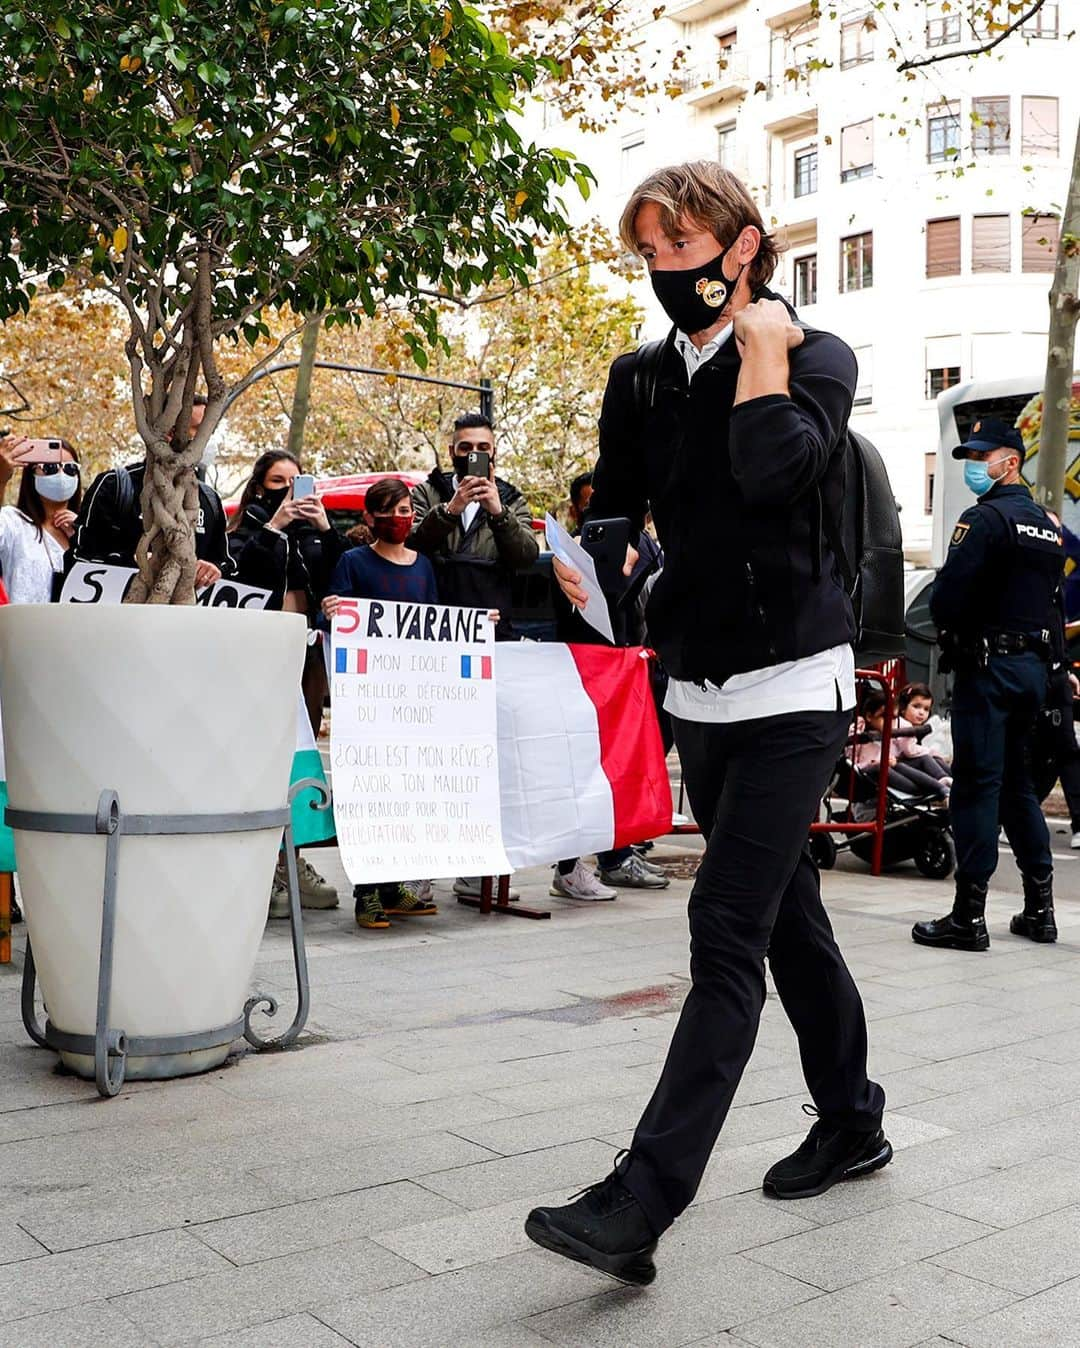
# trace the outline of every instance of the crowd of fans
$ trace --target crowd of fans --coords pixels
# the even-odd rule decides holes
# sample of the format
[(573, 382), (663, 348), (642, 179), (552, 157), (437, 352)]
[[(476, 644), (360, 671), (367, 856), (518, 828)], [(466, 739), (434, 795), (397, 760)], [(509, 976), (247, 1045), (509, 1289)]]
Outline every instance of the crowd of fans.
[[(477, 413), (458, 417), (449, 444), (450, 472), (437, 466), (412, 492), (403, 480), (390, 476), (367, 489), (363, 522), (344, 534), (335, 528), (317, 494), (294, 497), (294, 482), (304, 469), (299, 458), (287, 450), (270, 450), (257, 459), (231, 518), (216, 491), (201, 480), (195, 531), (198, 588), (226, 578), (270, 592), (267, 608), (306, 614), (310, 635), (301, 688), (314, 734), (319, 734), (328, 687), (322, 635), (343, 597), (487, 608), (498, 640), (515, 640), (512, 595), (513, 575), (531, 569), (540, 553), (529, 507), (519, 489), (495, 473), (497, 450), (491, 421)], [(11, 603), (42, 603), (57, 599), (68, 569), (78, 560), (132, 568), (142, 528), (141, 499), (144, 463), (110, 469), (96, 477), (84, 495), (77, 453), (65, 441), (57, 462), (34, 456), (34, 442), (11, 434), (0, 440), (0, 491), (21, 471), (17, 503), (0, 508), (0, 571)], [(596, 870), (581, 857), (559, 861), (553, 868), (551, 894), (580, 901), (613, 900), (618, 888), (665, 889), (669, 878), (647, 859), (648, 842), (598, 855)], [(438, 912), (429, 879), (354, 888), (355, 920), (364, 930), (386, 929), (395, 917), (432, 916)], [(612, 615), (619, 645), (644, 643), (644, 601), (663, 560), (656, 542), (644, 532), (638, 541), (639, 561)], [(298, 852), (297, 865), (302, 906), (311, 910), (338, 907), (338, 891)], [(553, 587), (558, 640), (580, 642), (600, 639)], [(268, 917), (289, 917), (286, 863), (280, 855), (272, 882)], [(592, 478), (586, 473), (571, 483), (571, 516), (578, 523), (587, 507)], [(453, 887), (457, 895), (480, 895), (481, 876), (457, 877)], [(192, 436), (206, 411), (201, 397), (193, 410)], [(486, 477), (468, 471), (476, 463), (487, 465)]]

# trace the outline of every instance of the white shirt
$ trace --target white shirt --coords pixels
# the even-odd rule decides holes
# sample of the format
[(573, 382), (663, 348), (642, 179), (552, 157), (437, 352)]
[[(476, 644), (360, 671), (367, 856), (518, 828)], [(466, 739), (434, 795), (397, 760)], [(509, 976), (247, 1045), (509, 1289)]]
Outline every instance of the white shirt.
[[(481, 507), (479, 502), (471, 502), (463, 508), (461, 515), (462, 526), (463, 532), (467, 532), (478, 511)], [(461, 483), (457, 475), (454, 475), (452, 481), (455, 491), (460, 487)]]
[[(854, 656), (851, 645), (841, 645), (800, 659), (730, 676), (721, 687), (706, 681), (705, 686), (675, 679), (670, 679), (663, 707), (673, 716), (693, 722), (728, 723), (797, 712), (849, 710), (855, 706)], [(733, 333), (730, 323), (699, 351), (686, 334), (677, 331), (675, 344), (686, 365), (691, 382), (699, 368), (716, 354)]]
[(0, 507), (0, 566), (3, 581), (11, 604), (49, 603), (51, 598), (54, 573), (63, 570), (65, 552), (60, 544), (44, 530), (39, 532), (35, 524), (13, 506)]

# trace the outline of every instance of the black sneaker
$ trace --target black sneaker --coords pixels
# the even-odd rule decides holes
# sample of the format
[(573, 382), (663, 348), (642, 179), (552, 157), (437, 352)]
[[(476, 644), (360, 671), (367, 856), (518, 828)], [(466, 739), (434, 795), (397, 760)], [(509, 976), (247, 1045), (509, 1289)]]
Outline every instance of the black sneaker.
[[(893, 1151), (881, 1128), (872, 1133), (831, 1129), (819, 1119), (812, 1127), (806, 1139), (795, 1151), (772, 1166), (763, 1179), (763, 1191), (773, 1197), (784, 1199), (806, 1198), (823, 1193), (839, 1181), (864, 1175), (883, 1167), (892, 1159)], [(805, 1112), (813, 1112), (811, 1107), (804, 1106)]]
[(526, 1220), (525, 1231), (529, 1238), (543, 1247), (570, 1259), (587, 1264), (626, 1283), (644, 1286), (653, 1282), (657, 1272), (651, 1257), (657, 1246), (657, 1239), (638, 1201), (621, 1181), (617, 1160), (615, 1170), (605, 1179), (586, 1188), (565, 1207), (533, 1209)]

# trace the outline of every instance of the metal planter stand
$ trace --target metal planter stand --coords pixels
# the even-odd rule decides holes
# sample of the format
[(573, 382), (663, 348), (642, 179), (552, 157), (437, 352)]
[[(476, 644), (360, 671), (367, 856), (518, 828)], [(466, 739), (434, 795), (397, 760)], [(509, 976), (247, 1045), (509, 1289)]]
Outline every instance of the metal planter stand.
[[(116, 1096), (123, 1084), (127, 1057), (151, 1057), (199, 1051), (223, 1046), (242, 1036), (254, 1049), (285, 1047), (298, 1039), (309, 1013), (310, 994), (295, 851), (293, 847), (290, 807), (232, 814), (138, 815), (123, 813), (116, 791), (104, 790), (94, 815), (6, 809), (6, 822), (14, 829), (49, 833), (102, 835), (106, 841), (95, 1029), (94, 1036), (68, 1033), (47, 1022), (41, 1026), (35, 1011), (36, 968), (30, 941), (27, 937), (22, 984), (21, 1011), (24, 1025), (33, 1042), (57, 1051), (94, 1057), (97, 1090), (102, 1097)], [(274, 827), (282, 827), (290, 905), (290, 920), (299, 1005), (290, 1026), (279, 1036), (261, 1039), (250, 1024), (253, 1013), (262, 1007), (268, 1017), (276, 1014), (279, 1002), (270, 994), (257, 994), (246, 1001), (242, 1017), (227, 1026), (191, 1034), (137, 1038), (109, 1025), (112, 984), (120, 837), (256, 831)], [(305, 778), (291, 786), (289, 800), (310, 789), (320, 797), (311, 808), (328, 809), (330, 796), (323, 782)]]

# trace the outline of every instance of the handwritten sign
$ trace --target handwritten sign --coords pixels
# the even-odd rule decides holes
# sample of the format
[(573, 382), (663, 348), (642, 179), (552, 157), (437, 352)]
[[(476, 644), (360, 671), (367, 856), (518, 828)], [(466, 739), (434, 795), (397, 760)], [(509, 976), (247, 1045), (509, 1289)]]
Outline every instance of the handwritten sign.
[(343, 867), (353, 884), (459, 875), (495, 875), (510, 871), (501, 836), (493, 633), (486, 611), (370, 600), (344, 600), (333, 622), (331, 664), (331, 759), (336, 829)]
[[(121, 604), (134, 577), (138, 574), (137, 569), (93, 562), (80, 561), (73, 564), (64, 581), (59, 598), (60, 603), (99, 604)], [(197, 591), (196, 602), (199, 606), (253, 609), (264, 609), (271, 596), (271, 591), (223, 579)]]

